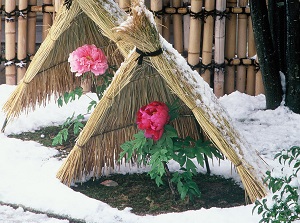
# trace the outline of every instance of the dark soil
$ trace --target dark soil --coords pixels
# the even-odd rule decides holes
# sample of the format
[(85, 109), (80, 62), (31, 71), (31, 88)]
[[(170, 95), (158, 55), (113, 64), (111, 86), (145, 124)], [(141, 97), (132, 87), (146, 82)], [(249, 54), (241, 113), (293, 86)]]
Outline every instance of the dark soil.
[[(102, 177), (97, 180), (92, 180), (71, 188), (74, 190), (82, 193), (88, 196), (103, 201), (111, 206), (121, 210), (127, 207), (131, 207), (134, 214), (143, 215), (149, 214), (153, 215), (172, 212), (180, 212), (188, 210), (196, 210), (202, 208), (208, 208), (215, 207), (226, 208), (236, 206), (245, 205), (245, 191), (240, 187), (231, 179), (225, 179), (220, 176), (202, 174), (198, 174), (194, 179), (200, 188), (201, 194), (201, 198), (196, 198), (192, 201), (176, 199), (175, 200), (168, 186), (167, 182), (162, 186), (158, 187), (152, 179), (145, 173), (143, 174), (117, 174), (106, 177)], [(18, 138), (24, 140), (33, 140), (52, 148), (52, 141), (54, 137), (59, 131), (60, 127), (47, 127), (34, 132), (27, 132), (17, 135), (12, 135), (9, 137)], [(59, 151), (58, 159), (64, 158), (73, 147), (73, 144), (76, 137), (72, 136), (64, 145), (54, 147)], [(100, 183), (106, 180), (113, 180), (119, 184), (116, 186), (105, 186)]]
[[(195, 198), (193, 202), (179, 199), (175, 200), (167, 184), (157, 187), (154, 181), (146, 174), (140, 174), (112, 175), (108, 177), (103, 177), (98, 180), (90, 181), (72, 188), (76, 191), (80, 192), (88, 196), (102, 201), (121, 210), (127, 207), (131, 207), (134, 214), (143, 215), (149, 214), (153, 215), (172, 212), (180, 212), (188, 210), (196, 210), (202, 208), (220, 207), (223, 208), (245, 205), (245, 194), (243, 190), (230, 179), (225, 179), (219, 176), (199, 174), (194, 179), (201, 191), (201, 198)], [(106, 186), (99, 184), (106, 180), (112, 180), (118, 183), (118, 186)]]

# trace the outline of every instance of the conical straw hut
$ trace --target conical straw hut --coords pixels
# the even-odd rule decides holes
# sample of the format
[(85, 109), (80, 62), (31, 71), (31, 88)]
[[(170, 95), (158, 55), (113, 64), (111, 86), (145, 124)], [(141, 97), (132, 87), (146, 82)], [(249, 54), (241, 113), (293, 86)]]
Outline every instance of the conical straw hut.
[[(194, 71), (188, 66), (184, 58), (168, 43), (158, 34), (152, 14), (144, 7), (143, 3), (138, 2), (132, 9), (133, 16), (125, 20), (127, 16), (119, 9), (115, 2), (109, 0), (105, 1), (89, 0), (73, 0), (70, 10), (73, 15), (64, 9), (61, 11), (68, 14), (60, 14), (63, 22), (68, 21), (71, 25), (75, 15), (82, 16), (80, 12), (92, 20), (100, 29), (94, 35), (102, 33), (106, 38), (115, 42), (119, 50), (126, 58), (120, 67), (77, 140), (74, 147), (58, 172), (57, 177), (63, 182), (67, 184), (77, 180), (81, 181), (88, 175), (92, 174), (96, 177), (102, 176), (105, 167), (113, 167), (120, 152), (119, 145), (131, 138), (133, 133), (137, 131), (135, 124), (135, 113), (139, 107), (153, 100), (171, 102), (179, 98), (182, 106), (181, 117), (175, 125), (179, 133), (186, 135), (197, 136), (197, 122), (211, 140), (218, 148), (235, 166), (242, 180), (247, 194), (252, 202), (265, 196), (267, 189), (263, 183), (264, 173), (266, 169), (265, 163), (261, 159), (236, 130), (226, 112), (219, 103), (208, 84)], [(28, 101), (22, 107), (13, 103), (21, 103), (18, 98), (28, 98), (28, 92), (23, 91), (15, 96), (15, 102), (8, 102), (6, 109), (9, 118), (16, 116), (23, 110), (35, 106), (32, 102)], [(36, 79), (43, 65), (39, 65), (37, 60), (31, 63), (32, 69), (37, 70), (25, 75), (24, 80), (21, 84), (27, 86)], [(46, 102), (48, 94), (59, 92), (58, 88), (52, 87), (53, 91), (46, 91), (38, 86), (41, 100), (37, 97), (31, 99), (35, 102)], [(156, 52), (155, 56), (144, 58), (143, 65), (138, 64), (142, 52)], [(55, 48), (55, 42), (64, 34), (62, 33), (49, 41), (54, 42), (51, 49)], [(49, 33), (53, 32), (61, 22), (55, 22)], [(15, 108), (20, 108), (17, 112), (8, 108), (9, 104)], [(49, 84), (49, 80), (45, 78), (45, 85)], [(48, 59), (44, 59), (42, 64), (46, 64)], [(129, 49), (135, 49), (129, 53)], [(48, 56), (41, 53), (40, 56)], [(46, 90), (49, 86), (43, 86)]]

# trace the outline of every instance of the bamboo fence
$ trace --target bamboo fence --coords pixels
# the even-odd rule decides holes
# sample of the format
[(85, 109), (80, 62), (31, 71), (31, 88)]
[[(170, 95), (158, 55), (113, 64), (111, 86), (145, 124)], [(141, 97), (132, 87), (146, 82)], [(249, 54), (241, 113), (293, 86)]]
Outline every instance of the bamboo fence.
[[(185, 57), (192, 69), (198, 71), (203, 78), (214, 90), (217, 97), (231, 93), (236, 90), (251, 95), (265, 93), (257, 60), (249, 7), (248, 0), (146, 0), (145, 4), (155, 16), (155, 20), (160, 34), (173, 45), (176, 50)], [(2, 45), (0, 84), (14, 85), (20, 82), (24, 75), (33, 56), (36, 52), (40, 44), (45, 38), (55, 18), (55, 14), (63, 0), (0, 0), (2, 12), (2, 21), (0, 25), (0, 40)], [(116, 0), (121, 8), (129, 14), (130, 0)], [(85, 91), (90, 91), (91, 83), (87, 80), (82, 85)]]

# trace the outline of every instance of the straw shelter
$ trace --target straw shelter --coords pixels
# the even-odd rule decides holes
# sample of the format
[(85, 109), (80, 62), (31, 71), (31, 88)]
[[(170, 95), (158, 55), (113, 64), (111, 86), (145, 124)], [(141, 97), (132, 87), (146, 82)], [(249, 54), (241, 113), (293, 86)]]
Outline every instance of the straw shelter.
[[(234, 128), (226, 112), (219, 103), (208, 84), (194, 71), (188, 66), (186, 60), (168, 43), (159, 35), (152, 14), (139, 2), (132, 9), (133, 17), (128, 17), (113, 1), (81, 0), (73, 0), (69, 11), (63, 6), (58, 17), (61, 21), (55, 21), (47, 36), (45, 46), (41, 46), (43, 50), (38, 52), (25, 75), (23, 80), (3, 108), (9, 119), (17, 117), (20, 112), (29, 108), (34, 108), (35, 103), (45, 103), (50, 94), (54, 93), (58, 95), (64, 91), (73, 88), (75, 81), (70, 78), (64, 81), (72, 83), (65, 87), (61, 86), (58, 82), (71, 75), (66, 70), (64, 73), (58, 72), (57, 64), (51, 60), (57, 52), (59, 42), (63, 45), (68, 39), (62, 39), (66, 35), (70, 35), (67, 31), (74, 30), (73, 24), (79, 17), (84, 16), (97, 25), (88, 35), (95, 35), (95, 39), (99, 35), (109, 42), (106, 46), (116, 46), (125, 58), (114, 77), (77, 140), (75, 145), (56, 176), (63, 182), (69, 185), (74, 181), (82, 181), (88, 174), (99, 178), (105, 169), (114, 166), (120, 152), (120, 144), (130, 139), (137, 130), (135, 124), (135, 112), (143, 105), (154, 100), (170, 103), (179, 98), (181, 106), (180, 117), (173, 125), (183, 137), (189, 135), (195, 138), (199, 137), (198, 124), (226, 158), (230, 160), (236, 168), (241, 178), (248, 196), (252, 202), (266, 195), (266, 186), (262, 184), (266, 167), (261, 159)], [(52, 75), (58, 79), (52, 84), (50, 75), (44, 71), (44, 65), (52, 71), (50, 64), (56, 68)], [(78, 41), (72, 44), (79, 46), (86, 42)], [(38, 86), (38, 81), (44, 81), (42, 86)], [(77, 35), (80, 36), (81, 31), (79, 27)], [(47, 42), (51, 42), (50, 47), (46, 47)], [(62, 61), (66, 61), (67, 55), (65, 55)], [(143, 60), (142, 65), (137, 64)], [(27, 95), (31, 93), (38, 96)], [(60, 86), (56, 88), (55, 83)], [(63, 29), (62, 33), (57, 33)]]

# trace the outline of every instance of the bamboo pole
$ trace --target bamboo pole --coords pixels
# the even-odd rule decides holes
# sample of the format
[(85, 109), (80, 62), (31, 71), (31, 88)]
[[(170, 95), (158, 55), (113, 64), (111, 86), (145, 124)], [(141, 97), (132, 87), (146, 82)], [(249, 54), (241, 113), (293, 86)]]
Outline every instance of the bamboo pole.
[[(0, 84), (5, 84), (5, 76), (3, 72), (0, 72)], [(2, 43), (2, 22), (0, 22), (0, 43)], [(0, 56), (1, 58), (3, 57), (2, 52), (2, 48), (0, 52)], [(2, 5), (2, 0), (0, 0), (0, 5)], [(0, 66), (1, 64), (3, 62), (0, 62)]]
[[(202, 63), (205, 65), (211, 64), (212, 60), (212, 52), (213, 38), (214, 20), (213, 16), (208, 16), (204, 24), (203, 37), (202, 57)], [(210, 1), (205, 1), (205, 10), (208, 11), (214, 10), (215, 4), (216, 3), (212, 0), (208, 0)], [(202, 75), (202, 77), (210, 86), (210, 77), (211, 71), (212, 70), (206, 69)]]
[[(42, 36), (43, 40), (45, 39), (48, 34), (50, 28), (53, 22), (52, 18), (52, 14), (49, 12), (43, 12), (43, 23)], [(44, 0), (43, 3), (45, 5), (50, 5), (52, 4), (52, 0)]]
[[(163, 1), (161, 0), (151, 0), (150, 3), (150, 5), (151, 11), (156, 12), (161, 11), (163, 8)], [(163, 25), (162, 27), (163, 22), (162, 20), (162, 16), (155, 16), (154, 19), (159, 33), (162, 34), (162, 29)]]
[(42, 11), (47, 12), (52, 12), (52, 13), (56, 11), (54, 10), (56, 10), (54, 6), (42, 6), (34, 5), (30, 5), (30, 11), (33, 12), (44, 12)]
[[(33, 11), (29, 11), (28, 13), (27, 20), (28, 24), (27, 25), (27, 53), (30, 55), (34, 55), (36, 51), (36, 19), (37, 13)], [(29, 0), (29, 2), (28, 2), (30, 6), (33, 6), (37, 4), (37, 0)]]
[[(174, 14), (173, 17), (173, 24), (174, 42), (174, 47), (181, 55), (183, 52), (183, 28), (182, 24), (183, 22), (182, 15), (180, 14)], [(181, 0), (173, 0), (172, 3), (173, 3), (173, 7), (181, 7)]]
[[(17, 58), (20, 62), (17, 65), (17, 83), (18, 81), (18, 84), (25, 74), (26, 70), (26, 66), (27, 48), (26, 44), (27, 42), (27, 16), (25, 13), (24, 15), (20, 15), (18, 18), (18, 33), (17, 52)], [(19, 1), (19, 9), (22, 10), (27, 8), (28, 4), (28, 0), (21, 0), (23, 1)], [(26, 59), (25, 60), (25, 61), (22, 60)]]
[[(16, 30), (15, 15), (8, 16), (8, 14), (5, 18), (5, 56), (7, 61), (8, 59), (8, 62), (6, 62), (5, 72), (6, 78), (6, 84), (11, 85), (15, 85), (16, 83), (16, 67), (13, 61), (15, 58), (16, 52), (15, 48), (16, 36)], [(8, 13), (12, 13), (15, 9), (16, 5), (16, 1), (14, 0), (6, 0), (5, 3), (5, 11)]]
[[(225, 52), (225, 56), (227, 59), (231, 59), (235, 57), (236, 51), (236, 31), (237, 15), (232, 13), (229, 18), (230, 19), (226, 19), (226, 35)], [(226, 66), (225, 72), (226, 70), (225, 83), (225, 94), (229, 94), (233, 92), (235, 89), (235, 71), (236, 67), (234, 66)], [(230, 7), (236, 7), (237, 5), (237, 0), (227, 0), (227, 6)]]
[[(256, 70), (255, 66), (248, 66), (247, 69), (247, 76), (246, 89), (246, 93), (253, 96), (255, 95), (255, 76)], [(250, 15), (248, 18), (248, 57), (252, 58), (253, 57), (256, 55), (256, 51), (254, 37), (253, 29), (252, 24), (252, 20)]]
[[(186, 54), (188, 52), (189, 44), (190, 25), (190, 15), (188, 14), (184, 15), (183, 16), (183, 46), (184, 54)], [(190, 0), (183, 0), (183, 6), (184, 6), (188, 7), (186, 6), (190, 5)], [(198, 30), (193, 30), (196, 32), (198, 32)]]
[[(200, 52), (201, 24), (201, 20), (196, 18), (190, 17), (190, 30), (189, 39), (188, 58), (188, 63), (193, 66), (197, 65), (199, 62)], [(202, 0), (191, 0), (191, 10), (193, 13), (197, 13), (201, 12), (202, 8), (203, 2)], [(199, 69), (196, 70), (199, 72)]]
[[(163, 20), (162, 35), (169, 43), (170, 41), (170, 23), (171, 19), (170, 15), (166, 14), (163, 15)], [(170, 0), (163, 0), (163, 3), (164, 7), (169, 7), (170, 5)]]
[[(258, 70), (258, 71), (255, 76), (255, 95), (264, 94), (265, 94), (264, 86), (262, 76), (261, 70)], [(259, 59), (257, 58), (256, 57), (256, 62), (258, 62), (257, 60)]]
[[(215, 29), (215, 64), (218, 65), (224, 64), (225, 60), (224, 59), (224, 53), (225, 33), (225, 17), (221, 18), (220, 16), (216, 16)], [(224, 95), (224, 69), (222, 68), (215, 68), (214, 73), (214, 92), (217, 97), (220, 97)], [(221, 12), (225, 11), (226, 7), (226, 0), (217, 0), (216, 3), (216, 10)]]
[[(238, 17), (238, 30), (237, 55), (240, 58), (244, 58), (246, 57), (247, 45), (247, 15), (245, 14), (239, 14)], [(236, 84), (237, 90), (243, 93), (245, 92), (246, 82), (246, 67), (242, 65), (241, 65), (237, 67), (237, 73)], [(247, 0), (239, 0), (239, 6), (244, 8), (247, 4)]]

